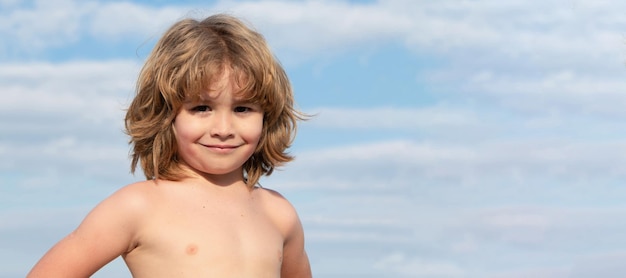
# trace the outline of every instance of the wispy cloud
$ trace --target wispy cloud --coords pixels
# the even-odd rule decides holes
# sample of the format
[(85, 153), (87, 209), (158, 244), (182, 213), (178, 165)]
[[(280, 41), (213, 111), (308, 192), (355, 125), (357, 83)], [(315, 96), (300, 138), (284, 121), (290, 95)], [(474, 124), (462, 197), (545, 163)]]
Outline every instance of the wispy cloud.
[(466, 127), (475, 126), (480, 124), (474, 111), (470, 111), (463, 108), (453, 108), (431, 106), (423, 108), (407, 108), (385, 107), (361, 108), (347, 108), (335, 107), (311, 109), (314, 116), (311, 120), (311, 125), (326, 128), (353, 129), (399, 129), (412, 130), (416, 131), (423, 128), (445, 128)]

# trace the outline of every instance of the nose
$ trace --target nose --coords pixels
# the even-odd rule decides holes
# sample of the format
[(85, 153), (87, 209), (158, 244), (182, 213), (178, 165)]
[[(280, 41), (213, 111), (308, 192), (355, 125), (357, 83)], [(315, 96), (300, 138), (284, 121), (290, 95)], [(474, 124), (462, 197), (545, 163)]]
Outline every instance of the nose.
[(211, 136), (225, 139), (233, 135), (233, 124), (232, 113), (230, 113), (225, 111), (221, 111), (214, 114), (212, 118), (211, 124), (210, 131)]

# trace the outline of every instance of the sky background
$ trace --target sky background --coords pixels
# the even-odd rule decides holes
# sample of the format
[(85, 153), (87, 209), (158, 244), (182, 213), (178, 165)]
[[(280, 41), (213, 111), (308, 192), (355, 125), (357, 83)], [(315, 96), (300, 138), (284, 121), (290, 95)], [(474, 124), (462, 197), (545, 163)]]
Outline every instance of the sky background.
[[(127, 139), (123, 132), (123, 113), (131, 98), (139, 68), (161, 33), (177, 20), (187, 17), (200, 18), (222, 11), (244, 18), (265, 36), (291, 78), (300, 110), (318, 115), (301, 125), (292, 152), (298, 159), (260, 183), (285, 195), (299, 211), (306, 233), (307, 246), (315, 278), (407, 277), (624, 277), (626, 273), (626, 21), (626, 1), (614, 0), (505, 0), (256, 1), (156, 1), (0, 0), (0, 278), (22, 277), (53, 244), (76, 227), (93, 206), (124, 185), (143, 178), (141, 173), (130, 175)], [(95, 277), (131, 277), (121, 259), (103, 268)]]

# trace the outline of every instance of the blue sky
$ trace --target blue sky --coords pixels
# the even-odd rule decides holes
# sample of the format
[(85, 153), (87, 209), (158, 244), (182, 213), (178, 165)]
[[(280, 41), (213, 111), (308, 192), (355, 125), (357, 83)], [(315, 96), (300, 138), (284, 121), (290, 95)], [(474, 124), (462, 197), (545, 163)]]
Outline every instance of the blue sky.
[[(294, 86), (300, 109), (317, 116), (302, 124), (292, 151), (298, 159), (260, 182), (266, 187), (276, 189), (288, 197), (300, 212), (307, 238), (307, 246), (315, 277), (552, 277), (623, 277), (626, 272), (626, 204), (626, 21), (623, 16), (626, 1), (492, 1), (412, 0), (348, 1), (34, 1), (0, 0), (0, 267), (0, 277), (22, 277), (50, 246), (73, 229), (93, 206), (120, 187), (143, 177), (129, 175), (128, 146), (123, 130), (123, 111), (132, 96), (135, 79), (143, 60), (160, 34), (177, 19), (227, 12), (242, 17), (263, 33), (286, 69)], [(102, 269), (95, 277), (131, 277), (119, 259)]]

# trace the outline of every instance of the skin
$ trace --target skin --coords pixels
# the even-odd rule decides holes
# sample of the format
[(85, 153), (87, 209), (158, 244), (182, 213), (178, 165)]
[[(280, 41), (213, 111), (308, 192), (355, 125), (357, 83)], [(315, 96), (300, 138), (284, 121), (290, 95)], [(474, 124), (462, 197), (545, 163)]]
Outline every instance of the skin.
[(256, 187), (251, 189), (246, 186), (243, 177), (242, 165), (251, 156), (261, 136), (263, 113), (257, 105), (239, 101), (233, 93), (236, 89), (229, 75), (227, 71), (199, 102), (185, 102), (173, 125), (183, 168), (188, 170), (189, 178), (179, 181), (158, 180), (138, 182), (124, 187), (97, 205), (86, 217), (76, 230), (56, 244), (34, 267), (27, 277), (88, 277), (119, 255), (123, 257), (133, 277), (295, 277), (302, 278), (312, 277), (309, 262), (304, 247), (303, 229), (294, 207), (283, 197), (275, 191)]

